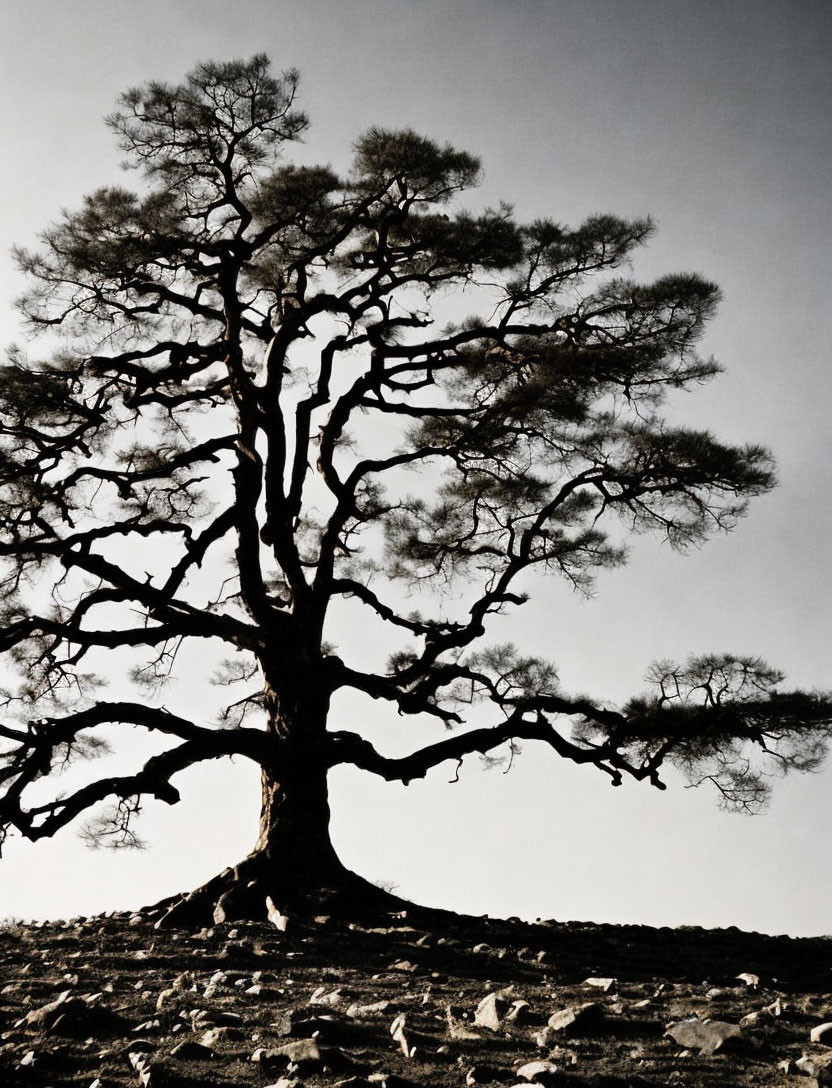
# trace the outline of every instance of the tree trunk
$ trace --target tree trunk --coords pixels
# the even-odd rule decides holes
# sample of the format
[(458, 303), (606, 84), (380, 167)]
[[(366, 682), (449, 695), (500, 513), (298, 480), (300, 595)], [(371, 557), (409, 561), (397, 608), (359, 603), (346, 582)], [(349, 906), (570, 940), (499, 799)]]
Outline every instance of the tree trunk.
[[(272, 714), (268, 731), (274, 739), (274, 757), (261, 770), (261, 810), (257, 839), (251, 852), (237, 865), (221, 873), (193, 892), (156, 904), (154, 910), (168, 908), (156, 924), (163, 927), (204, 925), (235, 920), (266, 921), (272, 909), (285, 916), (337, 914), (354, 916), (400, 910), (409, 905), (346, 869), (337, 857), (330, 838), (330, 812), (328, 798), (325, 717), (318, 712), (314, 718), (285, 715), (285, 698), (279, 715)], [(297, 727), (302, 720), (306, 728)]]
[(340, 866), (331, 843), (329, 829), (330, 815), (325, 767), (316, 769), (318, 773), (277, 777), (265, 767), (261, 772), (261, 808), (257, 840), (250, 855), (276, 865), (305, 883), (307, 878), (314, 880), (319, 875), (338, 870)]

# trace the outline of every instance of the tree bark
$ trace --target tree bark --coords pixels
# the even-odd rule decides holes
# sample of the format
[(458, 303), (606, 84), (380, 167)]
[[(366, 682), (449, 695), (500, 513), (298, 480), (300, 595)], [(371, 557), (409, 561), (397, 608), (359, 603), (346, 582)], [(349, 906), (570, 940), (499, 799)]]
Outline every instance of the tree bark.
[(348, 870), (340, 861), (331, 842), (327, 776), (328, 771), (326, 717), (328, 698), (320, 696), (320, 683), (303, 685), (301, 671), (278, 687), (267, 687), (268, 733), (272, 740), (272, 755), (261, 769), (261, 810), (256, 842), (248, 855), (237, 865), (222, 872), (194, 891), (158, 904), (149, 910), (167, 909), (156, 924), (161, 927), (206, 925), (237, 920), (266, 921), (272, 906), (287, 917), (324, 914), (360, 916), (404, 909), (410, 905)]

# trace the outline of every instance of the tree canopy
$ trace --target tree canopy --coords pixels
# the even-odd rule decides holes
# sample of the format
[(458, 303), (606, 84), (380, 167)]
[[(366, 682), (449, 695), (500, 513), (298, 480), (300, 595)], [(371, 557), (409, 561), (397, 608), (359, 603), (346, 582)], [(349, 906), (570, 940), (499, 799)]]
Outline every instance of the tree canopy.
[[(630, 257), (652, 235), (652, 223), (597, 214), (574, 228), (549, 219), (520, 223), (509, 204), (474, 211), (464, 196), (481, 176), (477, 158), (410, 131), (373, 128), (357, 139), (349, 171), (286, 161), (308, 122), (296, 105), (297, 72), (273, 75), (263, 55), (244, 61), (200, 64), (179, 86), (155, 83), (126, 92), (108, 121), (137, 185), (99, 189), (45, 230), (37, 248), (16, 253), (29, 285), (20, 309), (46, 347), (41, 357), (11, 347), (0, 374), (0, 517), (3, 596), (0, 641), (7, 681), (0, 735), (0, 830), (39, 839), (111, 803), (96, 831), (127, 843), (143, 797), (177, 801), (176, 774), (203, 760), (238, 754), (253, 759), (284, 793), (342, 763), (406, 783), (441, 763), (524, 741), (540, 742), (565, 759), (660, 787), (667, 763), (716, 786), (726, 804), (754, 810), (765, 801), (771, 772), (818, 768), (830, 734), (832, 702), (826, 694), (784, 691), (781, 674), (758, 659), (716, 653), (650, 667), (647, 692), (618, 707), (562, 690), (554, 664), (499, 641), (499, 617), (524, 605), (536, 570), (586, 591), (598, 569), (624, 564), (627, 534), (654, 531), (680, 549), (735, 526), (749, 501), (774, 485), (773, 458), (762, 446), (734, 446), (665, 418), (668, 395), (711, 380), (721, 368), (696, 349), (720, 296), (716, 285), (686, 272), (643, 284), (630, 277)], [(326, 728), (330, 699), (350, 687), (402, 714), (439, 719), (449, 735), (396, 758), (385, 756), (355, 729)], [(158, 688), (176, 667), (181, 646), (195, 641), (226, 649), (216, 721), (194, 721), (165, 709)], [(44, 779), (69, 759), (102, 752), (124, 723), (159, 735), (159, 751), (128, 775), (94, 777), (68, 794), (44, 793)], [(353, 647), (328, 643), (330, 612), (343, 601), (354, 609), (356, 644), (369, 623), (384, 629), (392, 651), (384, 668), (368, 672)], [(118, 698), (107, 699), (102, 673), (115, 680)]]

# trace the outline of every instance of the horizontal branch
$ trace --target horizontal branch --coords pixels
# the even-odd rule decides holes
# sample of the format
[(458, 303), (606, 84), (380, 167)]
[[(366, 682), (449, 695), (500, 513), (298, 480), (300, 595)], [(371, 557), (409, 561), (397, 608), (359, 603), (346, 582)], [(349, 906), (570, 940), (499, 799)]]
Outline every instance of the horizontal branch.
[[(232, 755), (242, 755), (262, 765), (270, 759), (269, 738), (263, 731), (246, 728), (221, 730), (205, 727), (163, 709), (130, 702), (103, 702), (82, 711), (59, 718), (40, 718), (29, 723), (25, 730), (2, 727), (0, 735), (13, 743), (13, 747), (4, 753), (0, 783), (8, 783), (0, 802), (0, 839), (11, 826), (33, 841), (53, 834), (83, 812), (108, 797), (126, 798), (150, 795), (174, 804), (180, 796), (169, 780), (174, 774), (202, 761)], [(25, 809), (20, 802), (28, 786), (50, 773), (56, 756), (65, 762), (74, 745), (81, 743), (80, 733), (103, 726), (121, 724), (137, 726), (182, 740), (180, 745), (149, 758), (141, 769), (133, 775), (104, 777), (82, 787), (69, 795)]]
[(171, 776), (199, 762), (237, 753), (236, 747), (226, 741), (230, 734), (216, 733), (217, 742), (208, 747), (204, 741), (189, 741), (149, 759), (139, 771), (132, 775), (108, 777), (89, 784), (69, 795), (36, 807), (26, 813), (20, 812), (15, 819), (5, 809), (5, 798), (0, 804), (0, 826), (11, 824), (30, 841), (50, 837), (81, 814), (109, 797), (124, 798), (151, 796), (168, 804), (176, 804), (180, 798), (179, 792), (170, 782)]
[[(610, 744), (582, 746), (569, 741), (560, 734), (541, 713), (532, 720), (526, 719), (520, 711), (516, 711), (501, 725), (471, 730), (424, 747), (406, 756), (392, 758), (381, 755), (368, 741), (356, 734), (344, 731), (331, 734), (330, 766), (348, 764), (375, 774), (389, 781), (400, 781), (406, 785), (411, 781), (425, 777), (428, 771), (448, 760), (461, 761), (465, 756), (476, 753), (485, 754), (507, 743), (526, 740), (536, 740), (548, 744), (558, 755), (580, 764), (592, 763), (609, 775), (614, 785), (621, 785), (623, 771), (637, 778), (647, 777), (644, 770), (633, 766), (619, 756)], [(654, 773), (650, 776), (653, 784), (659, 788), (664, 788)]]

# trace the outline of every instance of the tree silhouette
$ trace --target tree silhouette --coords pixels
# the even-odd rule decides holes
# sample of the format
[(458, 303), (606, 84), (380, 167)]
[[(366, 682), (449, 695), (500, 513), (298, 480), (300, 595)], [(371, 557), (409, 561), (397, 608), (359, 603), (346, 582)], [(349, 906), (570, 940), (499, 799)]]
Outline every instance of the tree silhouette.
[[(265, 916), (267, 896), (280, 910), (343, 907), (379, 893), (343, 868), (330, 844), (327, 772), (342, 763), (406, 784), (444, 762), (533, 740), (577, 764), (592, 764), (618, 785), (626, 776), (658, 786), (666, 763), (716, 785), (725, 803), (752, 809), (764, 802), (771, 770), (815, 770), (829, 738), (832, 702), (826, 695), (781, 691), (782, 676), (758, 660), (720, 655), (652, 666), (649, 693), (617, 708), (562, 691), (553, 664), (490, 641), (499, 619), (526, 601), (529, 571), (546, 571), (584, 590), (598, 569), (623, 563), (626, 534), (651, 529), (681, 548), (734, 525), (750, 498), (771, 488), (774, 468), (765, 448), (726, 446), (707, 433), (670, 425), (660, 414), (667, 394), (713, 378), (719, 367), (696, 354), (696, 343), (719, 298), (716, 286), (687, 273), (640, 285), (619, 272), (651, 232), (651, 223), (597, 215), (573, 230), (546, 219), (519, 225), (508, 205), (475, 213), (459, 206), (459, 194), (478, 182), (477, 159), (408, 131), (372, 129), (356, 142), (350, 173), (283, 161), (308, 124), (296, 107), (297, 73), (272, 76), (265, 55), (250, 60), (199, 65), (178, 87), (155, 83), (127, 92), (108, 122), (141, 180), (137, 189), (101, 188), (44, 232), (39, 249), (17, 253), (31, 288), (20, 304), (30, 326), (46, 335), (46, 359), (10, 349), (0, 382), (0, 501), (3, 604), (0, 649), (20, 681), (5, 692), (6, 719), (0, 727), (0, 830), (40, 840), (86, 814), (91, 835), (129, 845), (143, 797), (177, 802), (176, 775), (201, 761), (240, 754), (261, 767), (262, 809), (257, 844), (241, 864), (171, 905), (167, 922)], [(448, 736), (393, 759), (356, 732), (328, 728), (330, 701), (348, 687), (419, 721), (439, 719)], [(192, 721), (163, 707), (158, 688), (173, 671), (182, 646), (196, 639), (208, 664), (218, 646), (229, 654), (218, 676), (223, 706), (215, 721)], [(159, 749), (131, 774), (94, 777), (68, 793), (45, 791), (67, 761), (104, 752), (122, 724), (158, 734)], [(385, 668), (366, 671), (354, 650), (327, 644), (333, 607), (351, 608), (356, 636), (376, 624), (392, 648)], [(103, 699), (102, 668), (133, 698)], [(482, 313), (442, 325), (442, 309), (462, 305)]]

